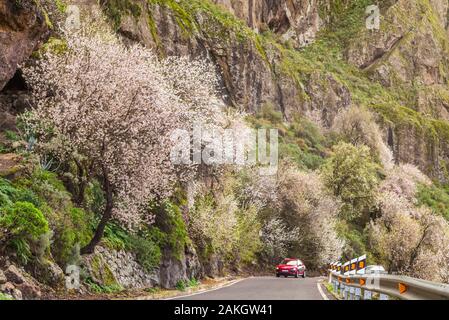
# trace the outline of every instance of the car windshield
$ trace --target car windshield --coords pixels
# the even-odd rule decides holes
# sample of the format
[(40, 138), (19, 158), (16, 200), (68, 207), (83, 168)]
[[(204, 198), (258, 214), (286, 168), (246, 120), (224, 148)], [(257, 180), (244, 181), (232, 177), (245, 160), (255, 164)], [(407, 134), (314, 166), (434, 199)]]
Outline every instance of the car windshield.
[(294, 260), (284, 260), (282, 264), (287, 265), (293, 266), (297, 265), (297, 262)]

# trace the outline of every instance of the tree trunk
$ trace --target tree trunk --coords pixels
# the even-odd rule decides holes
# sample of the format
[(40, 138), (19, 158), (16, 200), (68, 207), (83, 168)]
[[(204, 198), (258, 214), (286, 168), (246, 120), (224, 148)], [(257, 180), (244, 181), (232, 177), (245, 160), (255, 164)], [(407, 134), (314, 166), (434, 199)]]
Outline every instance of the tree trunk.
[(75, 162), (77, 166), (78, 180), (78, 185), (77, 187), (75, 199), (74, 198), (75, 203), (78, 207), (82, 207), (82, 206), (84, 202), (84, 197), (85, 191), (87, 184), (87, 180), (86, 182), (87, 177), (84, 176), (85, 171), (81, 163), (77, 161), (75, 161)]
[(112, 190), (107, 174), (104, 174), (104, 182), (103, 184), (106, 195), (106, 205), (102, 217), (93, 237), (89, 244), (80, 250), (81, 255), (90, 254), (94, 253), (94, 248), (98, 245), (102, 238), (104, 233), (105, 227), (112, 217), (113, 203), (113, 194)]
[(77, 192), (76, 196), (74, 200), (75, 204), (79, 207), (83, 207), (84, 202), (85, 198), (85, 192), (87, 184), (85, 181), (79, 183)]

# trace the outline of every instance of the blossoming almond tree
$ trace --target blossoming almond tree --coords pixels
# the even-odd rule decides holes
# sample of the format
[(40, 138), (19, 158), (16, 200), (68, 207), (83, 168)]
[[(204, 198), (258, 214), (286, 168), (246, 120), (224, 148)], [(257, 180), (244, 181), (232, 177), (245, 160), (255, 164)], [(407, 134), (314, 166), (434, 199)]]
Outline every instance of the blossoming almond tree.
[(294, 225), (298, 227), (298, 245), (296, 250), (301, 253), (302, 258), (311, 266), (318, 267), (326, 264), (340, 257), (344, 246), (344, 242), (338, 235), (336, 231), (337, 216), (341, 206), (341, 204), (336, 197), (330, 194), (324, 184), (320, 175), (315, 172), (306, 173), (302, 172), (287, 164), (280, 169), (279, 186), (279, 197), (283, 207), (281, 210), (284, 220), (289, 222), (289, 226)]
[[(169, 133), (176, 128), (186, 126), (186, 119), (192, 119), (189, 115), (194, 106), (200, 105), (199, 110), (204, 109), (214, 90), (206, 87), (215, 85), (213, 80), (206, 82), (203, 77), (198, 79), (203, 85), (202, 89), (193, 90), (188, 104), (184, 96), (177, 95), (185, 90), (181, 88), (185, 81), (177, 87), (167, 76), (177, 71), (171, 66), (184, 67), (179, 72), (187, 76), (188, 68), (201, 69), (201, 63), (190, 64), (185, 59), (175, 64), (176, 58), (161, 64), (152, 53), (139, 45), (125, 47), (114, 35), (90, 35), (80, 32), (75, 34), (67, 34), (67, 51), (62, 54), (47, 52), (35, 65), (24, 69), (25, 76), (32, 89), (35, 106), (26, 120), (33, 128), (40, 142), (38, 151), (51, 154), (66, 162), (73, 161), (88, 180), (94, 177), (101, 181), (105, 199), (104, 211), (93, 238), (89, 244), (82, 249), (82, 253), (91, 253), (102, 238), (106, 224), (113, 217), (131, 228), (137, 226), (144, 220), (152, 220), (145, 207), (150, 200), (167, 197), (177, 176), (169, 157), (172, 144)], [(200, 73), (192, 70), (193, 75)]]

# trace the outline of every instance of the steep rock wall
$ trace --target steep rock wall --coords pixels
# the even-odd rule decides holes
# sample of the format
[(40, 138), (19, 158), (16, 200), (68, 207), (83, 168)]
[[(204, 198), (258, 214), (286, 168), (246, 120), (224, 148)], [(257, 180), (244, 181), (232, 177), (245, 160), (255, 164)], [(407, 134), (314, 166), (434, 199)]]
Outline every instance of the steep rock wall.
[[(133, 41), (139, 41), (156, 50), (162, 55), (189, 55), (193, 57), (204, 57), (213, 61), (222, 80), (223, 92), (229, 104), (251, 113), (257, 112), (265, 105), (271, 105), (283, 112), (287, 120), (298, 111), (313, 117), (329, 126), (341, 108), (346, 108), (350, 101), (348, 91), (330, 75), (324, 74), (316, 75), (300, 85), (295, 77), (288, 76), (280, 62), (283, 57), (277, 46), (277, 41), (284, 42), (293, 48), (313, 40), (319, 28), (318, 5), (315, 1), (256, 1), (219, 1), (219, 7), (201, 4), (201, 1), (188, 1), (182, 0), (176, 5), (169, 1), (160, 1), (142, 5), (140, 15), (122, 14), (117, 25), (118, 32)], [(268, 30), (278, 39), (272, 43), (265, 43), (267, 37), (258, 36), (257, 32)], [(326, 91), (316, 92), (313, 88), (329, 81), (330, 83)], [(225, 11), (223, 7), (245, 20), (241, 23)], [(295, 41), (286, 35), (293, 31), (297, 36)], [(308, 40), (304, 42), (296, 42), (299, 38)], [(247, 24), (258, 31), (253, 31)], [(111, 15), (111, 10), (105, 9)]]
[(318, 13), (318, 9), (317, 0), (215, 0), (213, 1), (227, 9), (237, 17), (245, 21), (248, 26), (258, 32), (262, 32), (270, 30), (277, 34), (281, 35), (283, 40), (291, 40), (297, 48), (301, 47), (310, 43), (314, 40), (321, 25), (321, 20)]
[(393, 129), (394, 134), (391, 140), (395, 157), (398, 162), (414, 163), (433, 177), (444, 181), (448, 179), (447, 169), (449, 145), (447, 127), (449, 116), (449, 53), (448, 16), (449, 2), (445, 0), (397, 0), (388, 2), (381, 7), (381, 29), (377, 31), (363, 29), (350, 42), (345, 51), (346, 60), (365, 71), (369, 78), (398, 93), (400, 104), (417, 113), (399, 114), (387, 109), (380, 111), (386, 122), (384, 127)]
[(14, 75), (18, 65), (28, 59), (31, 54), (34, 50), (45, 37), (48, 30), (44, 15), (41, 9), (37, 7), (36, 2), (31, 0), (16, 1), (6, 0), (0, 0), (0, 92), (7, 83)]

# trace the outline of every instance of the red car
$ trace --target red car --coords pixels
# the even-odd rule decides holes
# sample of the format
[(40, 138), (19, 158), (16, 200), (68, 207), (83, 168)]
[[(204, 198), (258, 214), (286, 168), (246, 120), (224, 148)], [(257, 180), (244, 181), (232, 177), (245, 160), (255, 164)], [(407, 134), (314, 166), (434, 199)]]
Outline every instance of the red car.
[(306, 276), (306, 268), (304, 264), (301, 260), (297, 259), (284, 259), (281, 264), (277, 265), (276, 270), (276, 277), (285, 276), (283, 277), (293, 276), (297, 279), (300, 275), (303, 278), (307, 277)]

